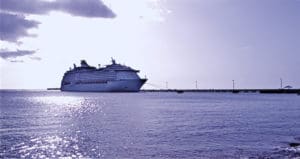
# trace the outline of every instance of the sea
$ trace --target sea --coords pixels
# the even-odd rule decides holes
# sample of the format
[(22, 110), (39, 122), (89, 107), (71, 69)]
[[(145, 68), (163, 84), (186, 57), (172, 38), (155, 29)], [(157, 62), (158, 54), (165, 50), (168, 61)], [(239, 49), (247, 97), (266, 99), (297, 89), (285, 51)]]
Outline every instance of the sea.
[(300, 159), (300, 146), (290, 146), (291, 143), (300, 143), (300, 96), (295, 94), (226, 93), (202, 93), (150, 92), (128, 93), (83, 93), (36, 90), (1, 90), (0, 95), (0, 158), (92, 158), (123, 159), (142, 159), (146, 158), (167, 159), (201, 158), (205, 159), (234, 158), (250, 159), (261, 158), (291, 158)]

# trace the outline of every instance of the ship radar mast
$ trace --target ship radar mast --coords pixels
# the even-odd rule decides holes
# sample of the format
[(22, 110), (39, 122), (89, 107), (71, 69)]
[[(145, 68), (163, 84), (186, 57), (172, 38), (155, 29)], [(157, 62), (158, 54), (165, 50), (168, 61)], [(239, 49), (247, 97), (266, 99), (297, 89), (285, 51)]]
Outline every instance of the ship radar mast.
[(112, 64), (116, 64), (115, 58), (114, 60), (112, 57), (111, 57)]

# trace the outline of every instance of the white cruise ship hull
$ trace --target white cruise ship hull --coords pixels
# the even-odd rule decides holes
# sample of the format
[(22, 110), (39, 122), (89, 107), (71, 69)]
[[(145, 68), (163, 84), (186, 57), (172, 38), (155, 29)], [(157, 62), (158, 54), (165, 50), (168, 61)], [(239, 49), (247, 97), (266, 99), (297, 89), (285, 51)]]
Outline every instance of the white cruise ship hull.
[(98, 83), (85, 83), (73, 84), (65, 85), (61, 87), (61, 91), (67, 91), (86, 92), (138, 92), (143, 85), (146, 81), (146, 79), (128, 79), (124, 80), (116, 80)]

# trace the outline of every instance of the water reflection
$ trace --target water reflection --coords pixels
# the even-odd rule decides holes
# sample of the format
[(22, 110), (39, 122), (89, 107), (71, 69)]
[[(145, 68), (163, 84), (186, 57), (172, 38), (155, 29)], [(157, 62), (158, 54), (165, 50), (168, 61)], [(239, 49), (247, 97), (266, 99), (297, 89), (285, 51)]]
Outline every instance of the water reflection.
[(295, 137), (295, 142), (299, 142), (300, 123), (299, 108), (300, 98), (296, 96), (272, 95), (215, 94), (187, 93), (182, 94), (162, 93), (135, 93), (131, 94), (113, 93), (109, 94), (103, 93), (71, 93), (46, 91), (48, 92), (13, 92), (3, 93), (0, 106), (0, 158), (127, 158), (252, 158), (261, 158), (288, 158), (299, 157), (299, 147), (289, 147), (288, 143)]
[(17, 151), (18, 154), (23, 158), (47, 158), (52, 157), (50, 158), (66, 157), (79, 158), (86, 157), (88, 156), (85, 156), (79, 151), (78, 140), (77, 138), (71, 137), (49, 136), (43, 136), (45, 137), (41, 137), (31, 138), (29, 141), (14, 145), (11, 149), (13, 151)]
[[(85, 117), (91, 115), (97, 111), (98, 115), (102, 113), (102, 108), (105, 104), (105, 102), (101, 100), (101, 96), (98, 96), (99, 101), (96, 103), (94, 97), (80, 96), (36, 96), (23, 99), (24, 105), (30, 105), (31, 107), (30, 112), (24, 112), (23, 114), (17, 113), (20, 117), (21, 125), (16, 128), (11, 128), (8, 132), (8, 128), (2, 132), (6, 141), (8, 136), (15, 142), (9, 150), (2, 153), (7, 154), (15, 154), (9, 157), (16, 158), (57, 158), (61, 157), (78, 158), (86, 158), (88, 157), (86, 148), (82, 148), (83, 143), (82, 142), (86, 140), (84, 129), (82, 125)], [(90, 150), (89, 154), (93, 154), (94, 158), (101, 155), (95, 148)]]
[[(36, 105), (43, 111), (40, 112), (47, 116), (51, 115), (53, 116), (60, 117), (81, 116), (82, 114), (91, 113), (95, 112), (102, 111), (101, 108), (107, 103), (103, 102), (105, 101), (97, 100), (101, 102), (95, 102), (94, 98), (85, 97), (79, 96), (38, 96), (40, 97), (29, 98), (30, 102)], [(101, 96), (98, 98), (101, 99)]]
[(84, 97), (72, 96), (40, 96), (38, 97), (34, 97), (29, 99), (33, 101), (31, 102), (37, 102), (35, 103), (50, 105), (57, 106), (74, 107), (78, 107), (82, 106), (84, 99)]

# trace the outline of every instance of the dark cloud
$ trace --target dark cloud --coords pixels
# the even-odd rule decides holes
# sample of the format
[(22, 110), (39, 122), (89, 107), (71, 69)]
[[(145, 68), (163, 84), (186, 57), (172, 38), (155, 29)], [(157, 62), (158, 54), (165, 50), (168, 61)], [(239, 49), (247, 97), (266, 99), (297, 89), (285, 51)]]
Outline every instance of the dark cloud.
[(5, 41), (14, 42), (18, 42), (18, 38), (29, 36), (33, 36), (32, 34), (28, 34), (27, 30), (29, 29), (38, 27), (39, 22), (32, 20), (28, 20), (23, 16), (18, 14), (46, 14), (52, 11), (60, 11), (68, 13), (75, 16), (89, 17), (93, 17), (112, 18), (116, 16), (102, 1), (98, 0), (59, 0), (53, 1), (31, 0), (0, 0), (0, 10), (1, 8), (0, 17), (0, 40)]
[(28, 20), (23, 16), (11, 14), (4, 13), (0, 13), (0, 38), (2, 41), (17, 42), (17, 40), (21, 37), (30, 36), (34, 36), (33, 34), (29, 34), (27, 31), (28, 29), (35, 28), (38, 26), (39, 22), (32, 20)]
[(60, 10), (71, 14), (76, 16), (93, 17), (102, 17), (111, 18), (115, 17), (115, 14), (105, 5), (100, 1), (98, 0), (60, 0), (55, 3), (54, 2), (54, 7)]
[(0, 9), (4, 11), (15, 12), (15, 13), (38, 14), (46, 14), (50, 12), (51, 11), (60, 11), (68, 13), (72, 15), (86, 17), (94, 17), (111, 18), (115, 17), (115, 15), (112, 10), (107, 7), (102, 1), (98, 0), (58, 0), (49, 2), (45, 1), (37, 0), (0, 0)]
[(21, 56), (32, 55), (36, 53), (36, 51), (34, 50), (20, 50), (12, 51), (4, 50), (0, 50), (0, 58), (7, 60), (10, 60)]
[(48, 13), (51, 8), (51, 2), (49, 2), (38, 0), (0, 0), (0, 9), (4, 11), (15, 12), (19, 13), (36, 14), (44, 14)]
[[(98, 0), (59, 0), (53, 1), (31, 0), (0, 0), (0, 41), (6, 41), (11, 42), (20, 43), (18, 40), (23, 37), (30, 36), (36, 36), (28, 33), (28, 29), (37, 28), (40, 23), (34, 20), (29, 20), (25, 18), (25, 15), (31, 14), (35, 14), (40, 15), (46, 14), (52, 11), (59, 11), (64, 12), (70, 14), (74, 16), (102, 18), (111, 18), (116, 17), (112, 10), (107, 7), (102, 1)], [(27, 50), (20, 50), (14, 51), (0, 50), (0, 58), (9, 60), (12, 62), (22, 62), (18, 60), (13, 59), (21, 56), (32, 55), (37, 51)], [(41, 57), (29, 57), (33, 60), (41, 60)]]

